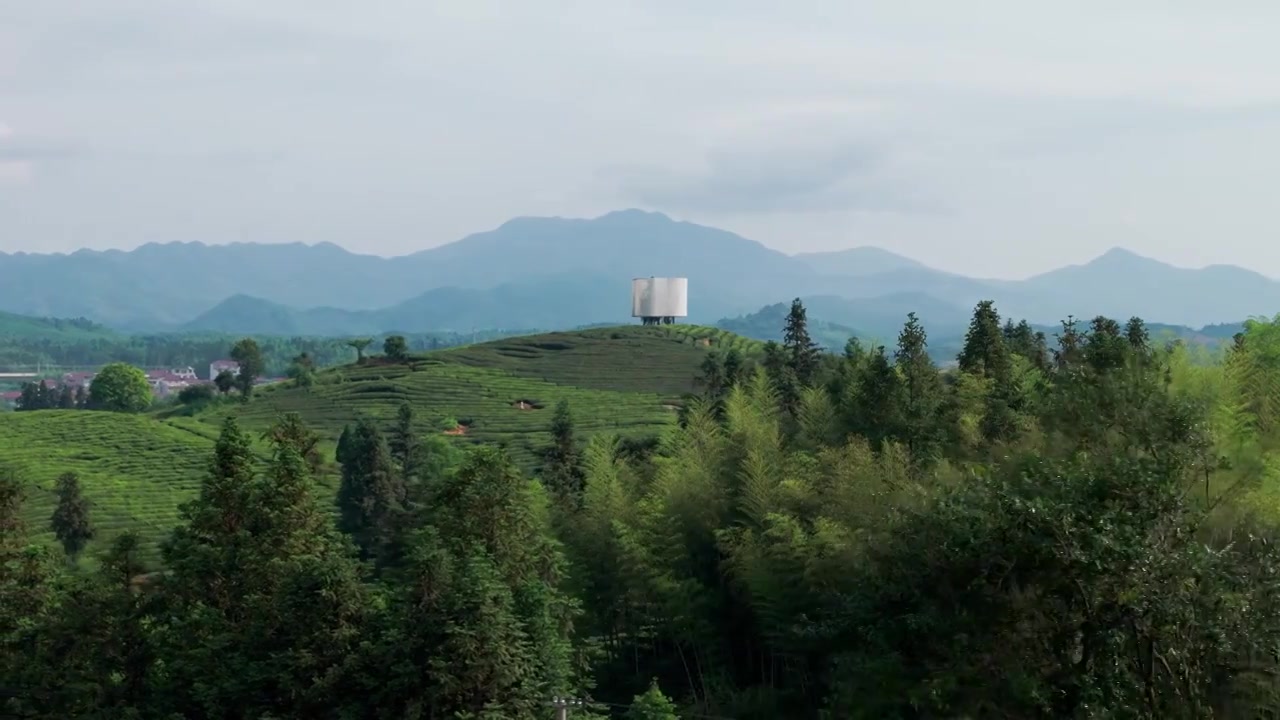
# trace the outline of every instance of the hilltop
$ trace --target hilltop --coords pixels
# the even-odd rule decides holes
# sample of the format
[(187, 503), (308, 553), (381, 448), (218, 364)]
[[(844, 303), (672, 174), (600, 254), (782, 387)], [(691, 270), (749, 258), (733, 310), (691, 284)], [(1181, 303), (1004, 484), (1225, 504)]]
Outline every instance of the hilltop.
[[(148, 244), (131, 251), (80, 251), (68, 255), (0, 254), (0, 310), (41, 316), (82, 317), (122, 330), (328, 335), (492, 328), (553, 330), (627, 320), (629, 281), (636, 276), (682, 276), (690, 278), (690, 322), (710, 323), (798, 297), (877, 302), (895, 311), (953, 307), (968, 312), (978, 300), (992, 299), (1006, 315), (1052, 326), (1069, 314), (1079, 317), (1138, 315), (1152, 322), (1197, 326), (1271, 314), (1280, 306), (1280, 283), (1243, 268), (1220, 265), (1197, 269), (1179, 268), (1117, 248), (1089, 262), (1016, 282), (966, 277), (876, 247), (788, 255), (731, 232), (638, 210), (621, 210), (590, 219), (523, 217), (444, 245), (393, 258), (354, 253), (332, 244)], [(833, 317), (828, 321), (876, 334), (857, 323)]]
[(410, 402), (416, 411), (419, 432), (447, 434), (460, 442), (492, 442), (506, 445), (517, 462), (533, 468), (547, 443), (551, 411), (559, 400), (569, 400), (578, 430), (586, 436), (603, 431), (636, 438), (656, 434), (673, 423), (683, 395), (693, 391), (698, 368), (709, 349), (736, 349), (752, 355), (760, 344), (721, 330), (696, 326), (645, 327), (627, 326), (517, 337), (419, 355), (406, 364), (389, 364), (375, 359), (364, 365), (350, 365), (321, 371), (310, 389), (283, 384), (262, 389), (249, 405), (222, 405), (194, 418), (215, 428), (227, 414), (236, 416), (248, 429), (263, 430), (284, 412), (296, 412), (326, 439), (335, 441), (343, 426), (368, 416), (389, 425), (402, 402)]

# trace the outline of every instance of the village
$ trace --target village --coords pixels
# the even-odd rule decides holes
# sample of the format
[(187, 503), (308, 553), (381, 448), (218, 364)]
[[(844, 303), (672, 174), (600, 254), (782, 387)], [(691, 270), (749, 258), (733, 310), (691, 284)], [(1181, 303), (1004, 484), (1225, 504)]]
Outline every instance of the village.
[[(238, 374), (240, 367), (236, 360), (220, 359), (210, 363), (203, 378), (192, 366), (177, 368), (161, 368), (143, 369), (156, 401), (168, 399), (190, 386), (213, 384), (220, 373)], [(48, 389), (59, 388), (87, 394), (96, 372), (77, 371), (64, 373), (59, 376), (39, 378), (35, 373), (7, 379), (20, 379), (27, 382), (38, 382)], [(23, 392), (19, 389), (0, 392), (0, 408), (11, 409), (18, 403)], [(275, 378), (257, 378), (254, 384), (259, 385), (275, 382)]]

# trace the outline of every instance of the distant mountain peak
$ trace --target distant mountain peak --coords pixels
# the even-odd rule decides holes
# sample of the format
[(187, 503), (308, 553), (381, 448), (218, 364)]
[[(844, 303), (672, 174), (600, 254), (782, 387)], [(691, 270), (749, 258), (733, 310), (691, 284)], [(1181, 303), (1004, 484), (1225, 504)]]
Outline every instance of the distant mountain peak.
[(1127, 249), (1117, 246), (1109, 249), (1101, 255), (1088, 263), (1088, 265), (1103, 264), (1111, 265), (1124, 264), (1128, 265), (1140, 263), (1165, 265), (1159, 261), (1136, 253)]
[(649, 211), (636, 208), (629, 208), (609, 212), (595, 219), (598, 220), (625, 220), (630, 221), (639, 220), (671, 222), (671, 218), (663, 213), (655, 211)]

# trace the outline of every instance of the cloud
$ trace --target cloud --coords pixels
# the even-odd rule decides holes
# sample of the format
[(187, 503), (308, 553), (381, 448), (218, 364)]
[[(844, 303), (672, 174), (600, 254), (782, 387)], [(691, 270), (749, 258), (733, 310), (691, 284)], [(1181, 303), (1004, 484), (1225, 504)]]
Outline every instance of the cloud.
[(939, 210), (931, 203), (923, 202), (918, 193), (892, 175), (886, 149), (868, 142), (848, 142), (816, 147), (752, 147), (709, 151), (701, 169), (673, 170), (651, 165), (613, 166), (602, 171), (601, 176), (613, 182), (619, 194), (629, 202), (679, 212), (729, 214), (816, 213), (858, 211), (915, 213)]

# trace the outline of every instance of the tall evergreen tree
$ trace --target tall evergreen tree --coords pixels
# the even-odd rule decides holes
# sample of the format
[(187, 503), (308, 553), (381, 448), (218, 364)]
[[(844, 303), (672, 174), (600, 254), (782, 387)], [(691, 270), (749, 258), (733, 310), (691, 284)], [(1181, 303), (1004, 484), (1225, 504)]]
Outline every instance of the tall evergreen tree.
[(386, 439), (373, 422), (363, 418), (354, 428), (349, 438), (342, 462), (341, 481), (338, 493), (339, 528), (353, 538), (363, 559), (372, 559), (381, 554), (393, 539), (406, 495), (406, 489), (395, 466)]
[(581, 495), (583, 478), (572, 413), (568, 401), (563, 399), (556, 404), (550, 428), (551, 444), (545, 453), (541, 476), (543, 483), (553, 496), (575, 506)]
[(1033, 367), (1045, 373), (1049, 368), (1049, 354), (1045, 333), (1033, 330), (1029, 323), (1024, 319), (1015, 325), (1011, 320), (1006, 321), (1002, 332), (1006, 345), (1011, 353), (1022, 356), (1030, 362)]
[(786, 352), (788, 364), (800, 385), (806, 387), (812, 385), (815, 380), (818, 367), (819, 351), (818, 345), (811, 340), (807, 324), (807, 313), (800, 299), (796, 298), (792, 303), (783, 332), (783, 348)]
[(333, 530), (328, 517), (310, 492), (315, 482), (299, 449), (299, 432), (272, 432), (272, 458), (265, 474), (256, 477), (248, 437), (229, 419), (216, 445), (214, 463), (197, 499), (183, 508), (184, 520), (165, 547), (165, 560), (171, 571), (162, 586), (170, 606), (158, 634), (167, 661), (156, 691), (156, 716), (180, 715), (199, 718), (256, 717), (335, 717), (355, 689), (344, 669), (354, 653), (367, 602), (354, 561), (347, 554), (348, 545)]
[(890, 362), (883, 346), (877, 346), (860, 370), (852, 403), (852, 430), (870, 442), (874, 448), (879, 449), (885, 441), (900, 438), (903, 430), (901, 411), (904, 404), (902, 398), (902, 378)]
[(398, 468), (402, 484), (407, 488), (420, 479), (418, 475), (423, 447), (414, 429), (414, 410), (408, 402), (404, 402), (398, 408), (396, 422), (392, 429), (389, 444), (389, 448)]
[(962, 372), (975, 373), (988, 378), (998, 378), (1008, 373), (1010, 369), (1008, 350), (1005, 344), (999, 316), (992, 301), (984, 300), (976, 305), (965, 339), (962, 349), (957, 359), (959, 368)]
[(83, 495), (78, 475), (69, 472), (59, 476), (56, 482), (55, 491), (58, 501), (51, 519), (51, 526), (67, 557), (72, 560), (76, 559), (95, 534), (89, 515), (89, 502)]
[(901, 437), (913, 459), (919, 462), (932, 459), (943, 436), (938, 414), (943, 401), (941, 375), (927, 351), (927, 334), (913, 311), (910, 315), (899, 336), (895, 359), (901, 386), (899, 416), (901, 423)]

